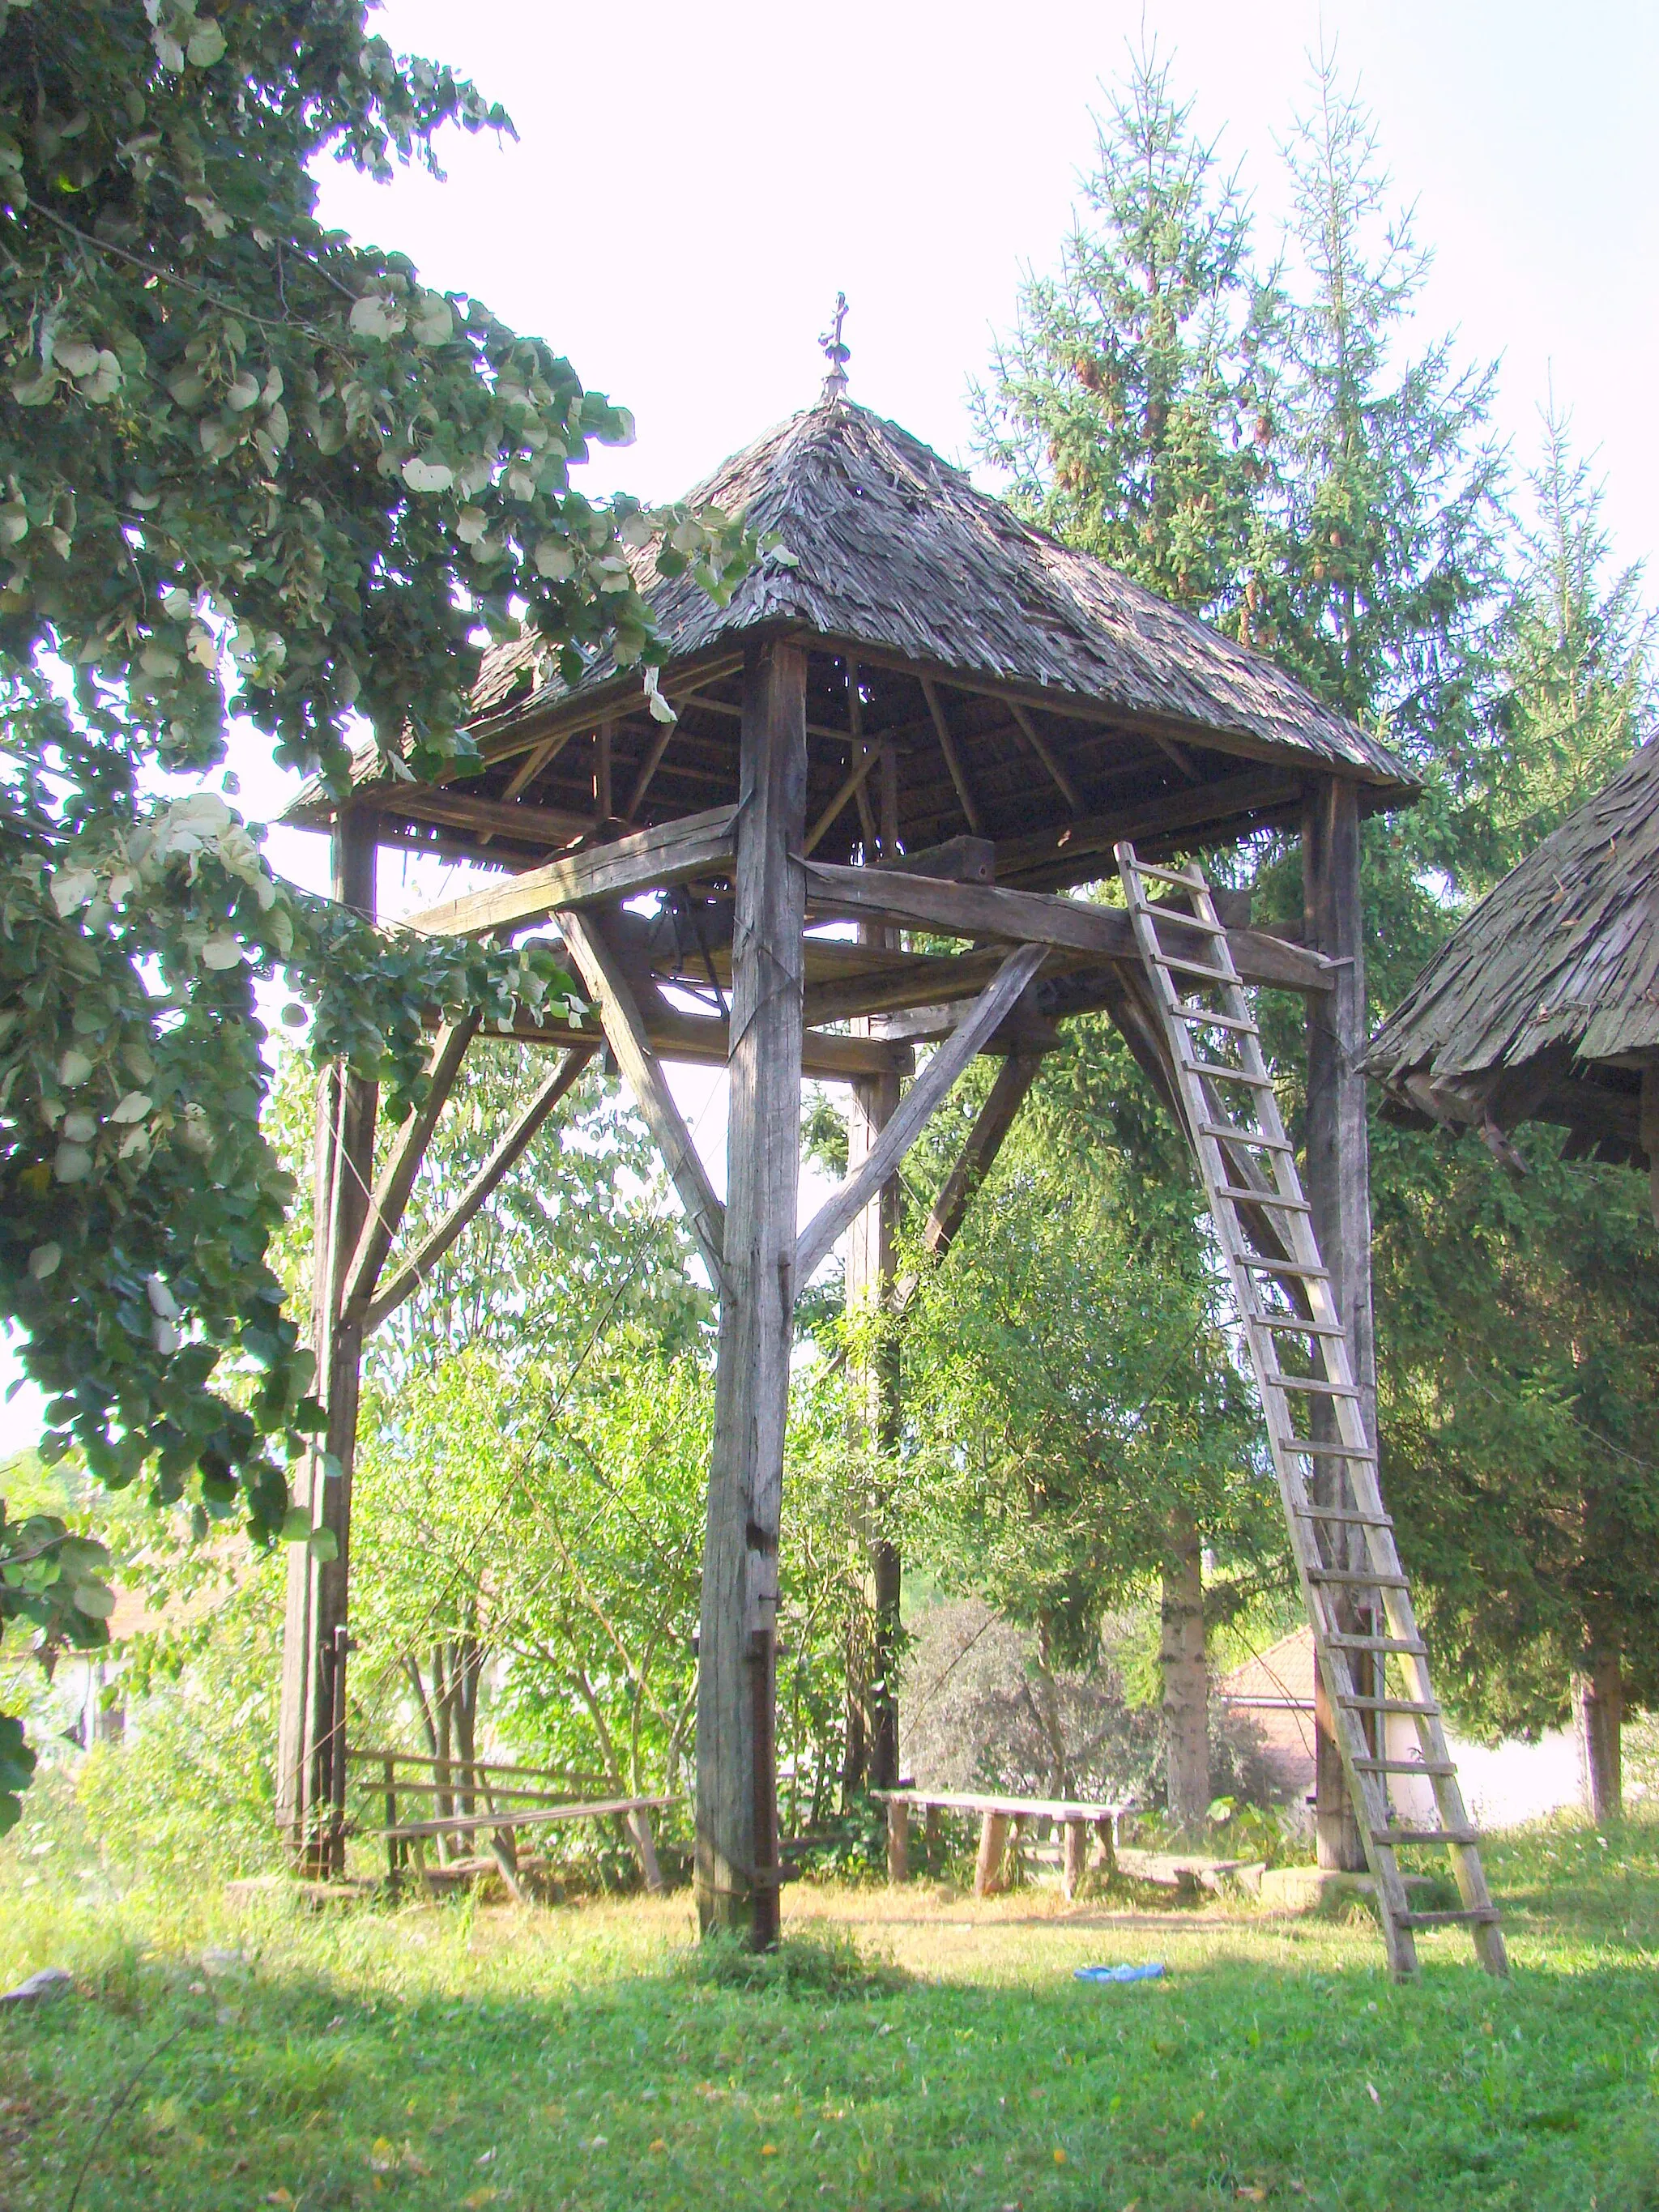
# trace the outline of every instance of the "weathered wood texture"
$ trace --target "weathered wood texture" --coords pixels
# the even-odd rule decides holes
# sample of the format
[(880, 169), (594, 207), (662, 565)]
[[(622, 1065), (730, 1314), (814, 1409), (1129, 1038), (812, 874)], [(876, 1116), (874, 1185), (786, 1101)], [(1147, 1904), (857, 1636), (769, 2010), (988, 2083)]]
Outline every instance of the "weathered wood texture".
[(1484, 898), (1427, 967), (1370, 1045), (1364, 1066), (1385, 1087), (1396, 1115), (1418, 1123), (1437, 1119), (1506, 1130), (1525, 1118), (1563, 1123), (1602, 1158), (1652, 1166), (1654, 1154), (1639, 1131), (1641, 1064), (1659, 1064), (1659, 743), (1650, 739), (1598, 794), (1578, 809)]
[[(820, 913), (871, 918), (965, 937), (1057, 946), (1133, 963), (1139, 957), (1128, 918), (1121, 910), (1042, 894), (985, 884), (953, 883), (888, 871), (831, 866), (813, 861), (805, 869), (808, 902)], [(1228, 933), (1241, 980), (1323, 994), (1334, 989), (1336, 978), (1322, 959), (1264, 932)]]
[[(1370, 1273), (1370, 1224), (1365, 1082), (1361, 1062), (1367, 1036), (1358, 811), (1352, 788), (1331, 778), (1310, 783), (1303, 826), (1305, 942), (1339, 966), (1334, 992), (1309, 1001), (1305, 1186), (1316, 1238), (1332, 1277), (1332, 1290), (1347, 1337), (1350, 1364), (1361, 1394), (1359, 1411), (1373, 1450), (1376, 1437), (1375, 1343)], [(1317, 1850), (1322, 1865), (1358, 1872), (1368, 1863), (1323, 1692), (1316, 1711)], [(1340, 1457), (1316, 1462), (1311, 1488), (1315, 1505), (1352, 1510), (1350, 1486)], [(1329, 1408), (1317, 1409), (1314, 1433), (1328, 1440), (1336, 1434)], [(1348, 1546), (1353, 1565), (1364, 1565), (1364, 1533), (1355, 1528)], [(1349, 1626), (1363, 1626), (1351, 1610)]]
[(449, 1212), (398, 1266), (392, 1276), (378, 1287), (363, 1309), (362, 1335), (368, 1335), (417, 1287), (426, 1273), (442, 1257), (520, 1157), (555, 1107), (574, 1084), (597, 1050), (597, 1042), (573, 1045), (513, 1121)]
[(770, 1723), (783, 1455), (793, 1320), (805, 894), (799, 859), (806, 790), (805, 657), (796, 647), (757, 647), (745, 662), (740, 799), (737, 816), (726, 1210), (714, 1419), (703, 1569), (698, 1692), (696, 1887), (701, 1923), (743, 1929), (760, 1946), (775, 1939), (778, 1924), (775, 1753)]
[(870, 1150), (799, 1236), (795, 1255), (796, 1280), (804, 1285), (864, 1203), (897, 1170), (908, 1152), (964, 1069), (1011, 1011), (1041, 966), (1044, 948), (1028, 944), (1008, 954), (989, 987), (965, 1011), (949, 1038), (933, 1055)]
[(637, 831), (419, 913), (406, 926), (428, 935), (455, 935), (520, 927), (563, 909), (618, 900), (645, 890), (666, 887), (725, 869), (732, 856), (732, 808), (725, 805), (653, 829)]
[(384, 1168), (376, 1179), (362, 1232), (347, 1268), (341, 1296), (341, 1310), (361, 1318), (400, 1224), (418, 1170), (440, 1117), (460, 1071), (466, 1051), (479, 1026), (480, 1018), (476, 1012), (444, 1026), (434, 1039), (428, 1069), (426, 1097), (401, 1127)]
[[(1089, 556), (1069, 550), (1029, 526), (899, 427), (842, 399), (802, 412), (736, 455), (689, 495), (744, 513), (757, 531), (779, 530), (794, 561), (787, 566), (763, 557), (739, 582), (726, 606), (715, 605), (690, 574), (663, 579), (647, 553), (636, 573), (678, 663), (766, 625), (798, 624), (802, 631), (913, 663), (945, 681), (1003, 680), (1037, 708), (1052, 694), (1107, 704), (1127, 719), (1141, 715), (1183, 734), (1346, 769), (1375, 782), (1401, 787), (1409, 778), (1386, 748), (1310, 695), (1267, 659), (1212, 631)], [(603, 700), (629, 679), (602, 651), (583, 678), (571, 702)], [(529, 645), (491, 656), (490, 680), (529, 662)], [(522, 710), (533, 714), (559, 694), (556, 681)]]
[[(277, 1820), (289, 1848), (307, 1872), (318, 1875), (341, 1870), (343, 1846), (333, 1816), (345, 1764), (334, 1720), (343, 1698), (343, 1638), (347, 1619), (351, 1481), (356, 1437), (362, 1329), (355, 1319), (339, 1317), (346, 1271), (363, 1231), (373, 1173), (377, 1090), (373, 1083), (336, 1065), (320, 1078), (314, 1164), (316, 1234), (313, 1269), (311, 1340), (317, 1360), (316, 1388), (326, 1412), (326, 1429), (300, 1464), (295, 1501), (307, 1511), (313, 1528), (332, 1535), (335, 1556), (321, 1560), (307, 1543), (289, 1547), (277, 1765)], [(343, 811), (332, 836), (332, 896), (372, 919), (375, 902), (375, 845), (372, 822), (349, 809)]]
[(648, 1039), (645, 1024), (621, 957), (608, 939), (601, 918), (566, 911), (561, 918), (564, 942), (585, 988), (599, 1012), (606, 1037), (669, 1170), (714, 1288), (720, 1289), (726, 1215)]
[[(866, 1471), (854, 1501), (854, 1535), (864, 1559), (862, 1617), (852, 1624), (848, 1656), (846, 1741), (842, 1776), (844, 1797), (871, 1784), (890, 1787), (897, 1781), (898, 1728), (896, 1668), (902, 1579), (900, 1549), (888, 1524), (887, 1493)], [(890, 1176), (852, 1219), (848, 1237), (844, 1285), (845, 1309), (856, 1333), (848, 1370), (853, 1405), (854, 1463), (868, 1470), (896, 1444), (900, 1419), (897, 1346), (890, 1329), (899, 1215), (900, 1184)], [(900, 1084), (896, 1077), (854, 1084), (848, 1112), (848, 1172), (854, 1175), (870, 1156), (900, 1106)]]

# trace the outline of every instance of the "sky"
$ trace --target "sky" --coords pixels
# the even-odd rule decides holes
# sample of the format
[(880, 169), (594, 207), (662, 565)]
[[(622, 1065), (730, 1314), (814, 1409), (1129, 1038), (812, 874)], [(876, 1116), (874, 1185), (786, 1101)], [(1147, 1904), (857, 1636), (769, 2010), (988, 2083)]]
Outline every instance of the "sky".
[[(362, 239), (409, 252), (428, 283), (475, 293), (515, 326), (544, 337), (638, 418), (636, 445), (598, 459), (590, 487), (674, 497), (770, 424), (813, 400), (824, 368), (817, 345), (839, 289), (849, 296), (852, 394), (963, 463), (973, 459), (967, 390), (1012, 317), (1022, 272), (1053, 267), (1094, 147), (1091, 117), (1142, 39), (1173, 58), (1175, 84), (1251, 196), (1265, 256), (1287, 212), (1279, 147), (1306, 93), (1309, 52), (1324, 40), (1374, 113), (1396, 194), (1434, 258), (1413, 333), (1425, 344), (1451, 332), (1460, 357), (1499, 364), (1495, 426), (1523, 464), (1537, 445), (1537, 409), (1550, 385), (1607, 483), (1607, 517), (1622, 560), (1647, 556), (1659, 507), (1659, 454), (1644, 404), (1659, 346), (1659, 206), (1646, 173), (1659, 78), (1659, 9), (1613, 0), (1587, 11), (1528, 0), (1391, 0), (1389, 6), (1279, 0), (1248, 10), (1206, 0), (1032, 0), (1016, 14), (973, 0), (850, 0), (808, 10), (735, 0), (579, 12), (514, 0), (390, 0), (379, 21), (395, 47), (444, 58), (509, 108), (519, 140), (451, 136), (445, 184), (411, 172), (381, 187), (331, 166), (323, 175), (324, 216)], [(279, 866), (319, 882), (321, 841), (283, 833), (271, 848)], [(278, 787), (243, 777), (251, 811)]]
[[(356, 237), (409, 253), (428, 283), (475, 294), (516, 327), (543, 336), (638, 418), (637, 443), (598, 461), (585, 488), (674, 497), (773, 422), (813, 401), (825, 367), (817, 345), (839, 289), (848, 295), (851, 394), (964, 464), (973, 458), (967, 392), (1012, 315), (1023, 273), (1054, 267), (1094, 147), (1091, 116), (1143, 39), (1174, 60), (1174, 85), (1251, 196), (1266, 258), (1287, 212), (1279, 148), (1306, 92), (1309, 52), (1324, 40), (1375, 114), (1388, 169), (1435, 262), (1419, 299), (1414, 340), (1454, 336), (1460, 358), (1498, 363), (1495, 427), (1523, 464), (1536, 446), (1538, 407), (1550, 385), (1607, 483), (1607, 518), (1621, 561), (1650, 555), (1659, 508), (1659, 455), (1647, 409), (1659, 337), (1659, 209), (1647, 174), (1659, 78), (1659, 9), (1624, 0), (1571, 9), (1556, 0), (1270, 0), (1249, 9), (1211, 0), (1030, 0), (1017, 11), (974, 0), (845, 0), (805, 9), (744, 0), (574, 9), (520, 0), (390, 0), (380, 26), (396, 48), (443, 58), (509, 108), (519, 139), (451, 137), (445, 184), (410, 172), (382, 187), (332, 167), (322, 177), (323, 216)], [(723, 1099), (714, 1079), (689, 1070), (675, 1077), (719, 1187), (724, 1188)], [(440, 876), (382, 858), (380, 908), (394, 917), (443, 894)], [(325, 887), (325, 840), (276, 830), (268, 851), (281, 872)], [(292, 785), (239, 746), (244, 811), (276, 815)], [(34, 1432), (27, 1395), (0, 1418), (0, 1448)]]

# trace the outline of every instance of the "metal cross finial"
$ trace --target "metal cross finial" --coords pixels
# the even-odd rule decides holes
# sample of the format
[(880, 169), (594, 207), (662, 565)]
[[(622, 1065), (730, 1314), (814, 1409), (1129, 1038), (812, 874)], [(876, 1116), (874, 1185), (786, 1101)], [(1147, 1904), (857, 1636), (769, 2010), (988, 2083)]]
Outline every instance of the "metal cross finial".
[(826, 402), (842, 397), (848, 389), (848, 379), (844, 367), (850, 356), (850, 349), (843, 340), (842, 329), (848, 307), (845, 293), (838, 290), (831, 329), (820, 336), (819, 343), (831, 366), (823, 383), (822, 398)]

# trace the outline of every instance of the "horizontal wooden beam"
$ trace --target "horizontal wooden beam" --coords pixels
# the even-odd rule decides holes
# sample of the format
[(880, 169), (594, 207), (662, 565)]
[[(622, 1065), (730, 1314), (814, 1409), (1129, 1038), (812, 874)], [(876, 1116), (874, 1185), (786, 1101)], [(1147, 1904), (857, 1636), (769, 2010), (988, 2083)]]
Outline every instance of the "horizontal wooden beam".
[(653, 888), (666, 887), (720, 870), (732, 861), (736, 808), (726, 805), (617, 838), (419, 914), (406, 926), (431, 935), (454, 935), (513, 927), (544, 919), (555, 912), (627, 897)]
[[(1082, 817), (1060, 829), (1000, 840), (996, 846), (996, 877), (1006, 884), (1021, 877), (1098, 854), (1109, 860), (1117, 842), (1201, 831), (1207, 826), (1274, 807), (1300, 804), (1302, 778), (1285, 769), (1254, 769), (1176, 792), (1164, 792), (1134, 804)], [(1102, 869), (1103, 876), (1115, 873), (1114, 866)]]
[(844, 1182), (800, 1234), (796, 1247), (794, 1279), (799, 1292), (863, 1206), (892, 1177), (932, 1115), (948, 1095), (957, 1078), (1012, 1010), (1042, 965), (1045, 948), (1027, 943), (1006, 957), (990, 986), (973, 1003), (904, 1096), (858, 1168)]
[[(969, 938), (1057, 946), (1138, 964), (1141, 957), (1129, 916), (1124, 910), (1048, 895), (807, 861), (805, 865), (809, 908)], [(1257, 931), (1228, 933), (1234, 959), (1242, 980), (1305, 991), (1328, 991), (1333, 988), (1333, 967), (1318, 957)]]
[(578, 838), (592, 834), (597, 823), (591, 814), (520, 801), (485, 797), (453, 786), (441, 787), (420, 784), (388, 784), (376, 789), (373, 801), (376, 811), (385, 818), (466, 830), (492, 836), (507, 836), (546, 848), (566, 846)]
[[(907, 1043), (807, 1030), (803, 1041), (802, 1074), (817, 1081), (844, 1082), (886, 1074), (910, 1075), (915, 1067), (915, 1053)], [(725, 1019), (685, 1013), (669, 1006), (646, 1011), (646, 1034), (656, 1057), (670, 1063), (725, 1067), (729, 1060), (729, 1028)], [(555, 1047), (580, 1043), (599, 1047), (605, 1042), (601, 1024), (589, 1017), (573, 1026), (562, 1020), (540, 1024), (520, 1018), (505, 1031), (489, 1031), (521, 1042)]]

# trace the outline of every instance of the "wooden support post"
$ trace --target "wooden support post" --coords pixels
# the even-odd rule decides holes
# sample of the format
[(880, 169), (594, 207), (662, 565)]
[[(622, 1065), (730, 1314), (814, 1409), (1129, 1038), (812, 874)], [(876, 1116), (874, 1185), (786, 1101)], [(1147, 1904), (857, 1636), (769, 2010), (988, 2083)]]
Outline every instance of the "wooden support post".
[(908, 1878), (909, 1807), (902, 1802), (890, 1801), (887, 1807), (887, 1868), (890, 1885), (897, 1886), (906, 1883)]
[[(290, 1850), (307, 1874), (325, 1874), (332, 1856), (328, 1840), (336, 1796), (336, 1704), (343, 1714), (343, 1647), (347, 1613), (351, 1478), (356, 1433), (362, 1329), (356, 1320), (340, 1317), (344, 1278), (368, 1216), (378, 1087), (338, 1065), (326, 1071), (319, 1083), (311, 1342), (316, 1355), (315, 1388), (326, 1413), (326, 1428), (301, 1464), (295, 1495), (324, 1541), (289, 1547), (281, 1692), (276, 1796), (278, 1826)], [(332, 837), (332, 894), (337, 900), (371, 917), (374, 912), (376, 842), (373, 817), (349, 806), (340, 809)]]
[(929, 1874), (938, 1874), (939, 1857), (939, 1838), (944, 1832), (945, 1811), (941, 1805), (929, 1805), (921, 1822), (921, 1853)]
[[(842, 1774), (843, 1791), (851, 1794), (867, 1785), (891, 1789), (898, 1779), (896, 1660), (902, 1581), (902, 1555), (884, 1522), (883, 1498), (878, 1492), (858, 1502), (854, 1537), (864, 1555), (866, 1620), (848, 1659), (847, 1746)], [(896, 1441), (899, 1412), (896, 1348), (886, 1331), (894, 1285), (900, 1188), (896, 1176), (882, 1185), (849, 1225), (844, 1299), (848, 1320), (872, 1333), (858, 1345), (849, 1369), (854, 1392), (857, 1449), (874, 1460)], [(862, 1165), (900, 1105), (900, 1085), (896, 1075), (854, 1081), (848, 1121), (849, 1174)], [(897, 934), (861, 924), (863, 938)]]
[(1114, 1816), (1103, 1816), (1096, 1821), (1095, 1826), (1097, 1846), (1097, 1869), (1109, 1881), (1115, 1878), (1118, 1871), (1116, 1822)]
[(649, 1813), (642, 1808), (635, 1808), (624, 1816), (629, 1839), (635, 1854), (647, 1893), (655, 1896), (666, 1894), (666, 1885), (661, 1875), (654, 1848), (653, 1836)]
[(782, 1468), (793, 1326), (804, 963), (805, 884), (800, 860), (807, 778), (805, 651), (792, 643), (752, 646), (745, 655), (734, 885), (727, 1190), (714, 1418), (702, 1596), (697, 1721), (696, 1891), (701, 1926), (742, 1929), (760, 1948), (775, 1940), (779, 1923), (775, 1747), (771, 1727)]
[[(1367, 1039), (1358, 791), (1351, 781), (1327, 777), (1310, 782), (1304, 795), (1302, 832), (1305, 946), (1336, 963), (1332, 992), (1308, 998), (1307, 1152), (1305, 1185), (1316, 1233), (1345, 1327), (1367, 1435), (1374, 1449), (1376, 1434), (1375, 1343), (1372, 1310), (1366, 1085), (1359, 1060)], [(1321, 1684), (1316, 1698), (1316, 1832), (1319, 1864), (1346, 1871), (1364, 1871), (1366, 1856)], [(1340, 1460), (1317, 1460), (1311, 1490), (1316, 1505), (1353, 1510)], [(1364, 1530), (1354, 1528), (1347, 1565), (1364, 1567)], [(1312, 1432), (1323, 1440), (1335, 1436), (1325, 1408)]]
[(1088, 1835), (1088, 1822), (1080, 1819), (1067, 1819), (1065, 1823), (1064, 1858), (1062, 1883), (1063, 1893), (1067, 1901), (1074, 1900), (1085, 1872)]
[(985, 1898), (995, 1894), (1001, 1886), (1001, 1872), (1007, 1841), (1009, 1824), (1008, 1816), (988, 1811), (983, 1816), (976, 1862), (975, 1887), (977, 1897)]

